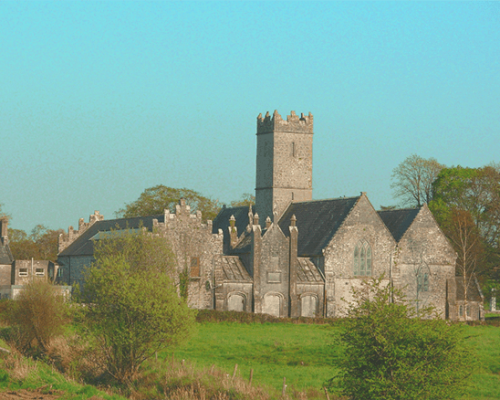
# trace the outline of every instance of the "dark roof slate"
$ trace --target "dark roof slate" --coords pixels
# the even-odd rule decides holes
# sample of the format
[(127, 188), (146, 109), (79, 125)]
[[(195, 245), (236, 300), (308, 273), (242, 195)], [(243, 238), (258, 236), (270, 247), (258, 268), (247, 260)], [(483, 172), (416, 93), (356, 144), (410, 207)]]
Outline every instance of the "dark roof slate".
[(72, 243), (57, 256), (93, 256), (94, 252), (94, 242), (93, 237), (100, 232), (105, 232), (113, 230), (130, 229), (137, 229), (143, 227), (147, 228), (148, 231), (152, 231), (153, 227), (153, 219), (157, 219), (159, 223), (164, 222), (164, 215), (159, 215), (155, 216), (151, 216), (130, 218), (126, 218), (110, 220), (97, 221), (84, 232)]
[(10, 265), (14, 261), (10, 248), (8, 244), (0, 244), (0, 264), (5, 265)]
[[(223, 233), (224, 248), (229, 250), (230, 254), (238, 254), (250, 252), (250, 242), (251, 240), (250, 235), (246, 234), (246, 229), (249, 223), (249, 219), (248, 214), (249, 210), (249, 206), (242, 206), (240, 207), (223, 207), (213, 222), (212, 226), (213, 228), (212, 232), (217, 234), (219, 229), (222, 229)], [(228, 229), (230, 225), (228, 220), (234, 215), (235, 219), (235, 226), (237, 229), (237, 234), (239, 238), (243, 233), (245, 236), (235, 249), (230, 249), (229, 241), (230, 241), (229, 233)], [(255, 213), (255, 206), (252, 206), (252, 213)]]
[(297, 278), (298, 282), (303, 283), (324, 283), (324, 280), (321, 274), (314, 264), (310, 259), (306, 258), (299, 257), (298, 259), (297, 274)]
[(251, 283), (252, 279), (246, 270), (243, 264), (238, 256), (223, 256), (221, 264), (222, 264), (223, 278), (224, 281), (237, 282), (247, 282)]
[(356, 197), (332, 199), (292, 203), (285, 212), (279, 221), (279, 225), (284, 234), (288, 237), (291, 217), (295, 215), (297, 219), (298, 235), (298, 254), (310, 256), (322, 254), (322, 250), (330, 241), (361, 196)]
[(403, 209), (382, 211), (378, 211), (379, 215), (389, 230), (396, 241), (399, 242), (408, 228), (409, 228), (420, 211), (420, 208), (415, 208), (411, 209)]

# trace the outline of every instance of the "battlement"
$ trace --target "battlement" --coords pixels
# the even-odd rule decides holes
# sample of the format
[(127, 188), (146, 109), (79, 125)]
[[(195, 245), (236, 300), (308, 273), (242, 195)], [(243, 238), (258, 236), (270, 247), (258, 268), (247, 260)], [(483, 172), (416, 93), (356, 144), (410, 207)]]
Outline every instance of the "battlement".
[(58, 240), (58, 252), (60, 253), (65, 249), (72, 243), (84, 232), (91, 226), (96, 222), (104, 220), (104, 216), (100, 214), (100, 211), (95, 211), (94, 214), (89, 216), (89, 223), (84, 222), (84, 219), (82, 218), (79, 219), (79, 230), (74, 230), (73, 226), (69, 226), (68, 233), (60, 233)]
[(313, 115), (309, 112), (308, 116), (301, 113), (300, 118), (293, 110), (287, 117), (285, 121), (279, 113), (275, 110), (272, 117), (268, 111), (263, 118), (261, 113), (257, 118), (257, 135), (274, 132), (285, 132), (302, 133), (313, 134)]

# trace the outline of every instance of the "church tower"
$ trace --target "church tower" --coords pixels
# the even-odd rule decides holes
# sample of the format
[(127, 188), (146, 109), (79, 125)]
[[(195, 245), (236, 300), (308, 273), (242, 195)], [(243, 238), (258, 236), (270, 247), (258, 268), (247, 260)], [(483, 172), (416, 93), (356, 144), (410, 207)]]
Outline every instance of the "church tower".
[(269, 216), (274, 221), (273, 212), (277, 212), (278, 219), (290, 201), (305, 201), (312, 200), (312, 153), (313, 131), (313, 114), (297, 116), (294, 111), (284, 121), (276, 110), (271, 118), (269, 111), (263, 118), (261, 113), (257, 118), (257, 155), (256, 188), (256, 209), (262, 222)]

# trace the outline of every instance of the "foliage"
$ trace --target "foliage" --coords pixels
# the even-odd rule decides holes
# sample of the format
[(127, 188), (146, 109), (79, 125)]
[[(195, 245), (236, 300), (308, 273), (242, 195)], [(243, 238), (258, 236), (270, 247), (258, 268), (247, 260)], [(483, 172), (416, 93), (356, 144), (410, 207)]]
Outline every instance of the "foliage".
[(239, 200), (231, 201), (230, 206), (233, 207), (237, 207), (244, 206), (248, 207), (251, 205), (255, 205), (255, 196), (249, 193), (244, 193)]
[(403, 204), (409, 206), (415, 206), (419, 207), (431, 201), (432, 193), (432, 184), (443, 167), (445, 166), (437, 162), (434, 158), (425, 159), (417, 155), (413, 155), (408, 157), (393, 170), (391, 187), (394, 191), (394, 196), (401, 199)]
[(425, 320), (416, 317), (414, 309), (406, 303), (401, 293), (390, 285), (382, 286), (382, 279), (375, 279), (370, 282), (365, 282), (361, 289), (353, 292), (355, 302), (348, 305), (348, 317), (339, 336), (344, 347), (344, 355), (340, 364), (341, 372), (338, 377), (344, 394), (354, 399), (450, 399), (460, 397), (468, 386), (468, 379), (474, 370), (472, 353), (465, 340), (463, 328), (458, 325), (451, 325), (445, 321), (432, 317), (432, 309), (420, 310), (420, 315), (429, 318)]
[(169, 276), (174, 276), (175, 263), (164, 238), (141, 232), (137, 233), (131, 232), (125, 234), (117, 231), (115, 237), (101, 240), (95, 244), (95, 262), (85, 275), (84, 291), (82, 297), (86, 304), (84, 310), (86, 327), (96, 340), (96, 345), (104, 357), (107, 372), (119, 382), (129, 382), (136, 376), (142, 364), (158, 351), (170, 348), (187, 338), (194, 322), (195, 311), (188, 308), (186, 302), (178, 296), (176, 288)]
[(145, 189), (145, 190), (136, 201), (125, 205), (125, 207), (116, 212), (117, 217), (121, 217), (126, 218), (143, 216), (158, 215), (163, 214), (164, 210), (168, 209), (173, 212), (180, 199), (185, 199), (187, 203), (193, 211), (198, 210), (202, 212), (202, 217), (204, 221), (209, 220), (213, 220), (219, 212), (220, 208), (217, 200), (213, 200), (203, 196), (198, 192), (188, 189), (183, 188), (179, 189), (175, 188), (171, 188), (163, 185), (157, 185), (157, 186)]
[(34, 258), (34, 259), (56, 261), (58, 250), (58, 240), (59, 236), (62, 232), (62, 230), (51, 230), (42, 225), (38, 225), (32, 230), (30, 235), (27, 235), (25, 231), (17, 229), (9, 228), (8, 232), (9, 236), (9, 245), (14, 258), (14, 259), (23, 260)]
[(8, 302), (9, 307), (5, 315), (13, 330), (11, 337), (16, 348), (25, 355), (38, 356), (46, 354), (51, 340), (63, 333), (64, 327), (68, 321), (68, 317), (67, 309), (64, 298), (59, 290), (48, 281), (39, 279), (26, 284), (20, 292), (17, 298)]
[[(446, 168), (441, 171), (433, 185), (433, 200), (429, 205), (436, 219), (453, 243), (453, 233), (457, 228), (458, 215), (462, 220), (467, 213), (474, 224), (482, 245), (482, 252), (476, 256), (481, 258), (480, 263), (482, 267), (479, 272), (484, 276), (496, 277), (494, 269), (500, 265), (500, 167), (492, 165), (481, 168), (464, 168), (460, 167)], [(460, 249), (455, 244), (455, 250), (460, 253)], [(495, 278), (500, 281), (500, 275)]]

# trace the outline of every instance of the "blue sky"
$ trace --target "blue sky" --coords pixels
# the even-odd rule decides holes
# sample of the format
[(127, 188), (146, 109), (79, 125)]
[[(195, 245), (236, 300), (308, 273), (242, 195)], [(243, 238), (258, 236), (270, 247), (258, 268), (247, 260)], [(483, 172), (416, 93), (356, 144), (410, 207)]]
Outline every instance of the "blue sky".
[(136, 199), (144, 189), (158, 184), (195, 190), (226, 203), (255, 188), (256, 115), (277, 109), (284, 118), (292, 110), (314, 114), (314, 199), (355, 195), (365, 190), (374, 206), (395, 204), (390, 187), (391, 171), (408, 156), (436, 157), (442, 164), (478, 167), (500, 158), (500, 2), (64, 2), (0, 2), (0, 204), (12, 216), (11, 227), (30, 231), (36, 224), (65, 229), (98, 210), (108, 219), (123, 205)]

